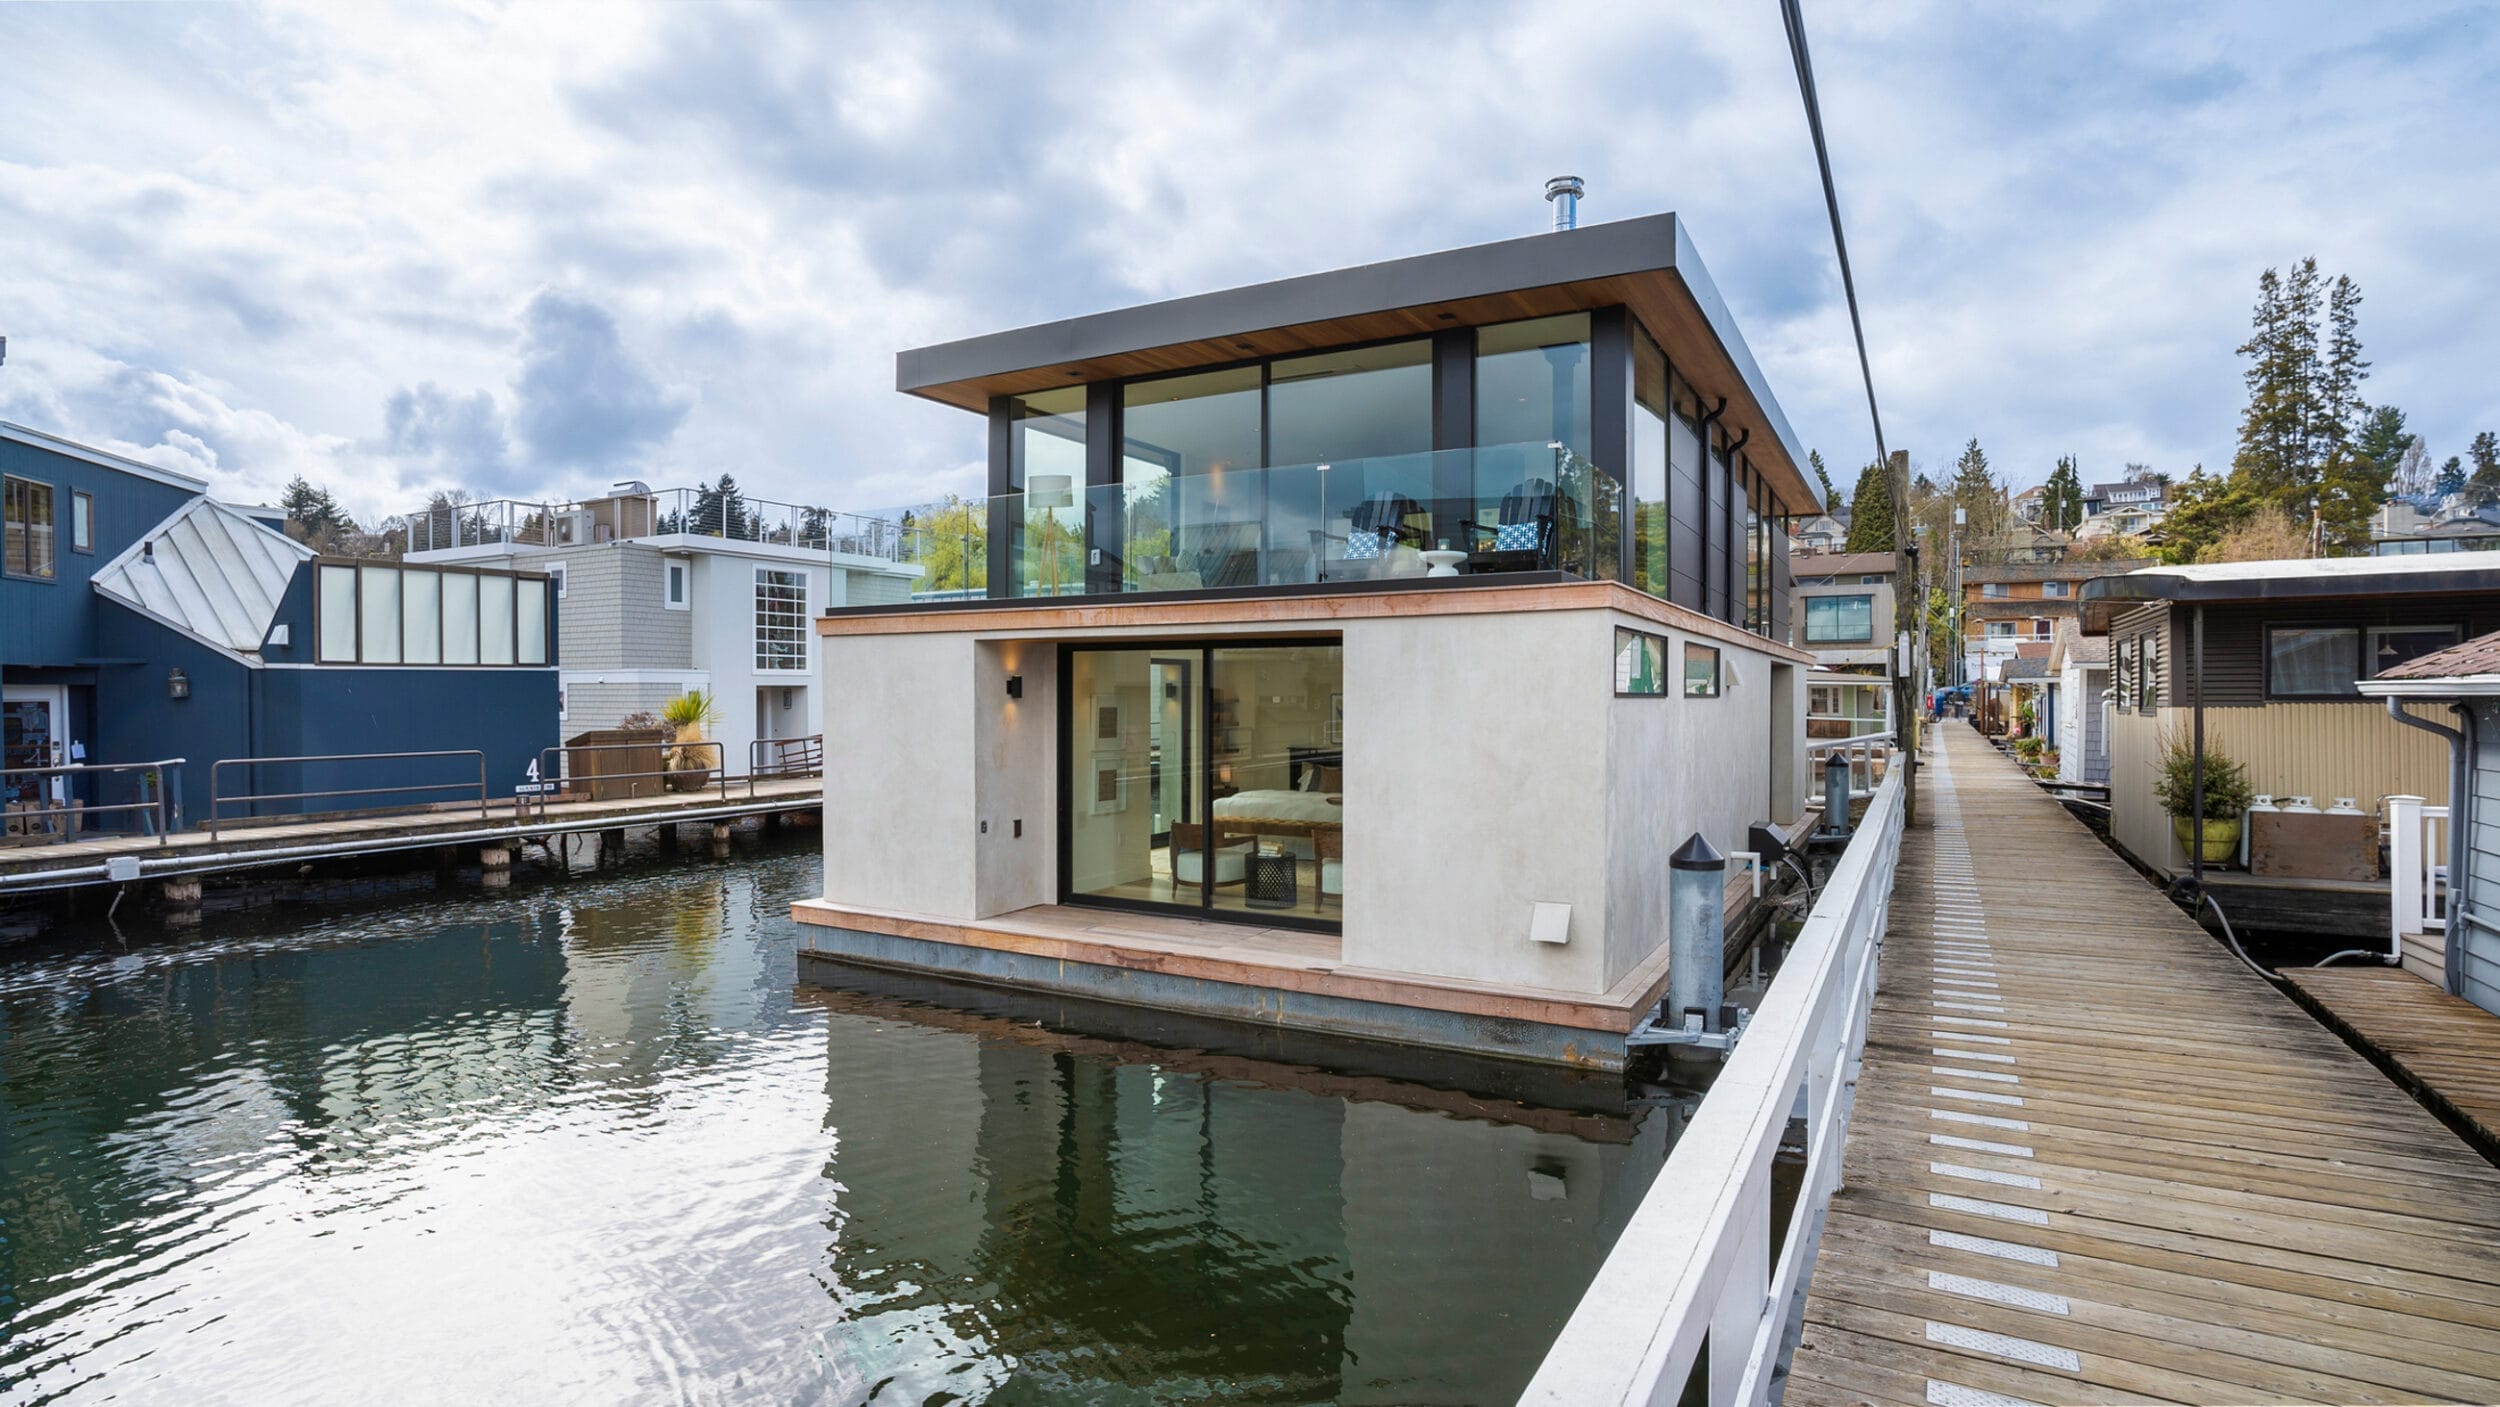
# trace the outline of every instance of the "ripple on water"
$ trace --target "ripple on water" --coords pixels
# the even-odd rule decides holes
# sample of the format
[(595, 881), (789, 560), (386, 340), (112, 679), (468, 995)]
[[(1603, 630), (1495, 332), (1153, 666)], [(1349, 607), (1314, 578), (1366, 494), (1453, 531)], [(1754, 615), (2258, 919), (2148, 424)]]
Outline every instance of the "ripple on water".
[(0, 1391), (7, 1401), (752, 1400), (1077, 1402), (1505, 1400), (1516, 1392), (1660, 1158), (1661, 1126), (1430, 1097), (1419, 1087), (1061, 1034), (1003, 1018), (858, 994), (795, 994), (788, 901), (817, 887), (814, 854), (778, 846), (725, 865), (630, 872), (494, 898), (443, 892), (397, 909), (220, 920), (195, 940), (114, 953), (59, 949), (0, 961)]

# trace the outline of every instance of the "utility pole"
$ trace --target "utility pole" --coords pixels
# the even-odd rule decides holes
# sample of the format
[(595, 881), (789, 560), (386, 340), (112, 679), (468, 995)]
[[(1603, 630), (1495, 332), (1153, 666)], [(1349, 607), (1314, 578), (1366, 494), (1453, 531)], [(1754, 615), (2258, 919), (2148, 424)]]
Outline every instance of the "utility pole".
[[(1893, 666), (1893, 711), (1897, 738), (1911, 773), (1903, 791), (1905, 821), (1914, 825), (1917, 819), (1916, 757), (1919, 744), (1920, 711), (1915, 708), (1910, 651), (1897, 650)], [(1902, 582), (1916, 589), (1916, 550), (1912, 533), (1907, 451), (1891, 451), (1886, 465), (1892, 503), (1897, 617)], [(1895, 642), (1902, 637), (1896, 620)]]

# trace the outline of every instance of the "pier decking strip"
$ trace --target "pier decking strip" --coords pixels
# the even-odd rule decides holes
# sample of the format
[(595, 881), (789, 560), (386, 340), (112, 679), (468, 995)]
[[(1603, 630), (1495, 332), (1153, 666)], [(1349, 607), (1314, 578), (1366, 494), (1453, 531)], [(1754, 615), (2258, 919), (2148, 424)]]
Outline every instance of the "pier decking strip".
[(2248, 972), (1967, 728), (1947, 726), (1925, 772), (1924, 824), (1907, 836), (1839, 1192), (1830, 1205), (1786, 1391), (1787, 1403), (2034, 1404), (2101, 1402), (2500, 1401), (2500, 1173), (2280, 992)]
[[(450, 843), (471, 843), (560, 833), (633, 828), (819, 808), (824, 795), (821, 777), (759, 778), (751, 796), (743, 780), (735, 780), (725, 801), (718, 789), (607, 801), (573, 800), (549, 802), (542, 816), (536, 807), (516, 814), (510, 799), (499, 799), (485, 818), (472, 809), (377, 815), (315, 816), (295, 821), (228, 821), (222, 836), (212, 838), (205, 829), (184, 829), (160, 843), (157, 838), (114, 834), (47, 843), (0, 846), (0, 879), (16, 881), (22, 892), (40, 887), (56, 872), (72, 871), (124, 855), (149, 864), (148, 878), (251, 867), (250, 853), (319, 844), (356, 844), (355, 853), (380, 853)], [(207, 863), (209, 856), (235, 856), (230, 862)]]
[(2284, 968), (2282, 974), (2329, 1024), (2372, 1056), (2432, 1108), (2476, 1141), (2487, 1157), (2500, 1157), (2500, 1018), (2407, 971), (2389, 967)]

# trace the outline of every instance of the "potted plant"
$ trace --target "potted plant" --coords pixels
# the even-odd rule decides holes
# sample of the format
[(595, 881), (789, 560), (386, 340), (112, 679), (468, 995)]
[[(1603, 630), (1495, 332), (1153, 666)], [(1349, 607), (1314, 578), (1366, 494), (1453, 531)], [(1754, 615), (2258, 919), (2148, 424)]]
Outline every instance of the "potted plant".
[(2175, 737), (2166, 741), (2158, 766), (2154, 796), (2173, 820), (2173, 832), (2181, 845), (2199, 853), (2206, 863), (2226, 861), (2235, 853), (2244, 816), (2253, 798), (2244, 766), (2209, 745), (2204, 754), (2203, 799), (2203, 824), (2200, 832), (2196, 821), (2195, 754), (2191, 743)]
[(663, 723), (669, 728), (674, 746), (669, 756), (667, 783), (672, 790), (685, 791), (703, 788), (719, 760), (718, 748), (700, 745), (707, 743), (707, 730), (718, 720), (716, 701), (708, 689), (697, 688), (673, 700), (660, 711)]

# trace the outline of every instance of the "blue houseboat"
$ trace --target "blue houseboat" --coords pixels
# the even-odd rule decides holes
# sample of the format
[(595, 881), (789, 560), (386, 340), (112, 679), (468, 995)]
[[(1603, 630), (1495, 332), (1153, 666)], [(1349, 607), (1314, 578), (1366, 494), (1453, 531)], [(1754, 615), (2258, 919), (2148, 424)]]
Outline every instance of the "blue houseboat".
[[(225, 793), (224, 817), (427, 804), (475, 794), (481, 772), (492, 791), (508, 796), (559, 733), (556, 614), (545, 574), (325, 558), (283, 534), (275, 514), (218, 503), (198, 479), (0, 421), (0, 773), (10, 836), (143, 828), (210, 816), (214, 788)], [(350, 756), (357, 760), (241, 765), (239, 759)]]

